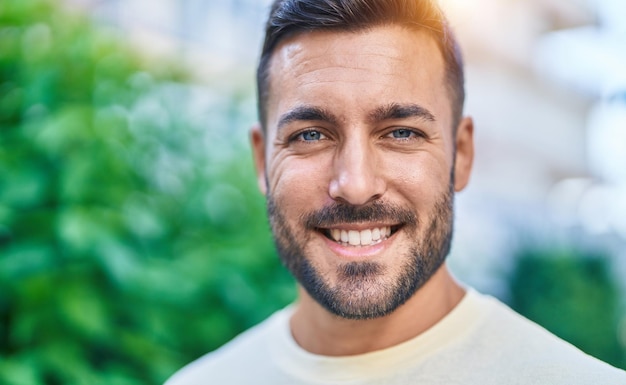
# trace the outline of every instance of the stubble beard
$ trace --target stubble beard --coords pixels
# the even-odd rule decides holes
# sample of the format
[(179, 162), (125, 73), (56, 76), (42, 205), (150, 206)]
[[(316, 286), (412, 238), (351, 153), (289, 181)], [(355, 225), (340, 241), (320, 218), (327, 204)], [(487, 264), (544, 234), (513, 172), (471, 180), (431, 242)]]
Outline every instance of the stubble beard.
[[(435, 273), (443, 263), (449, 253), (453, 230), (453, 184), (436, 202), (431, 216), (420, 234), (416, 231), (420, 227), (416, 214), (409, 209), (378, 201), (373, 202), (365, 206), (355, 206), (337, 203), (314, 212), (303, 214), (300, 219), (303, 230), (299, 232), (288, 227), (285, 217), (273, 196), (268, 194), (268, 213), (276, 247), (282, 262), (312, 298), (330, 312), (343, 318), (357, 320), (378, 318), (390, 314), (412, 297)], [(329, 227), (334, 224), (345, 224), (365, 221), (378, 222), (400, 222), (404, 224), (401, 230), (409, 234), (416, 234), (416, 238), (407, 249), (403, 265), (394, 270), (399, 272), (393, 276), (389, 276), (389, 268), (378, 262), (352, 262), (340, 264), (337, 269), (335, 283), (331, 284), (329, 278), (313, 264), (314, 258), (306, 253), (305, 246), (311, 236), (306, 233), (318, 227)]]

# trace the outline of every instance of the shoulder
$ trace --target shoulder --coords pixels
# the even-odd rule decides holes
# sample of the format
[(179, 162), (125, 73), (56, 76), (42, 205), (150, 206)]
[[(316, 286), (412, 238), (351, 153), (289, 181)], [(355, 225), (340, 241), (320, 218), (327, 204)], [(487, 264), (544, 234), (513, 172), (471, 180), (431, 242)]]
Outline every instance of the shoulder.
[(203, 356), (182, 368), (166, 381), (165, 385), (193, 385), (211, 383), (237, 383), (236, 378), (244, 374), (249, 379), (254, 377), (257, 371), (259, 376), (269, 369), (269, 348), (272, 341), (284, 332), (284, 328), (288, 321), (290, 309), (284, 309), (275, 313), (269, 318), (258, 325), (246, 331), (218, 349)]
[(626, 384), (626, 372), (611, 366), (589, 355), (517, 313), (493, 297), (477, 294), (475, 300), (484, 311), (484, 322), (473, 331), (471, 339), (478, 352), (478, 357), (491, 360), (495, 371), (511, 374), (516, 373), (525, 380), (518, 383), (579, 384)]

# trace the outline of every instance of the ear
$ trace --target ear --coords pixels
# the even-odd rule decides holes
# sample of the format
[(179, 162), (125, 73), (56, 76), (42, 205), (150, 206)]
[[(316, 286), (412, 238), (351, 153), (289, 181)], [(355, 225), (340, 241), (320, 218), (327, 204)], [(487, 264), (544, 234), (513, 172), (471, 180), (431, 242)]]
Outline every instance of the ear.
[(265, 163), (265, 136), (259, 124), (257, 123), (250, 129), (250, 137), (253, 156), (257, 177), (257, 183), (260, 191), (265, 195), (267, 194), (266, 174)]
[(472, 117), (464, 117), (460, 122), (457, 128), (456, 141), (455, 179), (455, 191), (458, 192), (465, 188), (469, 181), (473, 163), (474, 155), (474, 142), (473, 137), (474, 127)]

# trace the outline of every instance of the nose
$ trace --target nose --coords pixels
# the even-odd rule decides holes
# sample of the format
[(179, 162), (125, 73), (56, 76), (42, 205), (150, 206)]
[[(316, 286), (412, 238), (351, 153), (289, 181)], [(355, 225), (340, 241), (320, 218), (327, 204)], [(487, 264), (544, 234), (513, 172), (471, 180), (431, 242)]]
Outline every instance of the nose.
[(339, 147), (333, 161), (333, 176), (329, 186), (329, 194), (333, 199), (354, 205), (363, 205), (380, 198), (384, 193), (386, 189), (386, 184), (384, 179), (381, 174), (377, 155), (366, 139), (353, 138), (352, 140), (347, 140), (344, 145)]

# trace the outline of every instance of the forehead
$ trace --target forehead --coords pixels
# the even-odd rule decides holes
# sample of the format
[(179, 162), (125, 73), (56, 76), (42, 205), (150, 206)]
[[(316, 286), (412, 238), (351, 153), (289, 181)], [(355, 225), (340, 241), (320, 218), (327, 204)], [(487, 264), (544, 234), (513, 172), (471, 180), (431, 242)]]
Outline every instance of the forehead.
[(355, 31), (316, 31), (297, 34), (278, 45), (272, 57), (269, 70), (269, 91), (267, 103), (267, 127), (272, 127), (280, 113), (295, 107), (299, 104), (312, 104), (324, 108), (350, 107), (352, 113), (365, 112), (369, 109), (392, 103), (417, 103), (433, 110), (440, 109), (446, 106), (438, 106), (443, 98), (446, 102), (444, 61), (438, 46), (433, 38), (426, 32), (397, 25), (386, 25)]

